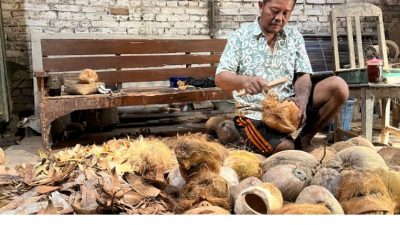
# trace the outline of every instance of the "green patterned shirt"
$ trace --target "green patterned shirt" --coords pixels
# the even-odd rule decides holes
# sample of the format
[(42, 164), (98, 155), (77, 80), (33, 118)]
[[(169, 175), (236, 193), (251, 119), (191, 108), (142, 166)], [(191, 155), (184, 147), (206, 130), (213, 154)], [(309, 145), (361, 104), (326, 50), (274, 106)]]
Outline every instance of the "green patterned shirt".
[[(293, 26), (285, 26), (284, 30), (279, 33), (275, 42), (274, 53), (268, 46), (265, 37), (260, 28), (257, 20), (240, 28), (229, 37), (227, 43), (221, 57), (216, 73), (217, 74), (223, 71), (229, 71), (237, 74), (249, 76), (259, 76), (269, 81), (282, 77), (287, 77), (290, 79), (285, 84), (274, 89), (280, 99), (285, 99), (295, 95), (293, 83), (294, 74), (299, 72), (306, 73), (312, 73), (311, 65), (306, 50), (304, 40), (297, 28)], [(262, 93), (254, 95), (245, 95), (241, 97), (237, 96), (236, 90), (232, 93), (235, 99), (241, 106), (245, 106), (243, 112), (247, 116), (254, 119), (261, 119), (261, 113), (256, 109), (260, 109), (260, 104), (264, 97)]]

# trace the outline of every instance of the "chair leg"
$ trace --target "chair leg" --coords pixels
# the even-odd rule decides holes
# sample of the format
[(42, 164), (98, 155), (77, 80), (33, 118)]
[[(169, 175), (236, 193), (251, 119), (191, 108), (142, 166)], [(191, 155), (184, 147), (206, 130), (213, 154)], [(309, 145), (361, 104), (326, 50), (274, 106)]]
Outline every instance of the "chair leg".
[(384, 98), (386, 99), (382, 99), (382, 105), (383, 113), (381, 131), (381, 143), (384, 144), (388, 144), (389, 140), (389, 132), (386, 128), (390, 125), (390, 109), (391, 99), (389, 98)]

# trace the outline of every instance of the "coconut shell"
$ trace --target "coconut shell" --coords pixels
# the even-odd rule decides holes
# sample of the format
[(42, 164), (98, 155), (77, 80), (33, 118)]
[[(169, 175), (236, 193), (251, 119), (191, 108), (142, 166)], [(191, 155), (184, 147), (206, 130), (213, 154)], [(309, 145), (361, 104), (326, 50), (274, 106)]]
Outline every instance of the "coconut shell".
[(248, 177), (259, 177), (261, 174), (261, 162), (258, 157), (254, 154), (250, 152), (244, 150), (241, 150), (237, 151), (230, 151), (228, 156), (225, 160), (223, 165), (228, 166), (235, 170), (239, 178), (239, 180), (242, 180)]
[(177, 144), (175, 150), (175, 154), (179, 164), (181, 174), (187, 183), (190, 176), (195, 173), (199, 173), (203, 170), (209, 170), (214, 173), (218, 174), (228, 151), (222, 146), (214, 142), (209, 142), (204, 139), (193, 137), (187, 136), (177, 137)]
[(381, 155), (385, 162), (387, 166), (391, 169), (396, 171), (400, 171), (400, 148), (398, 148), (387, 146), (388, 147), (383, 147), (379, 152), (378, 150), (378, 154)]
[(369, 141), (366, 139), (362, 137), (355, 137), (348, 139), (346, 142), (354, 144), (356, 146), (361, 146), (369, 148), (373, 150), (375, 150), (375, 148), (373, 144)]
[(196, 174), (196, 176), (191, 177), (190, 181), (184, 186), (180, 193), (180, 197), (179, 206), (182, 211), (186, 211), (195, 207), (204, 201), (208, 202), (212, 205), (221, 207), (225, 209), (229, 210), (230, 206), (230, 201), (229, 188), (227, 182), (220, 176), (211, 172), (205, 172), (201, 174)]
[(374, 213), (393, 214), (394, 212), (395, 204), (391, 198), (386, 187), (380, 177), (376, 173), (368, 171), (356, 171), (354, 170), (345, 172), (342, 177), (338, 194), (338, 199), (342, 206), (345, 213), (348, 214), (369, 214)]
[(226, 120), (230, 119), (229, 116), (225, 115), (220, 115), (218, 116), (210, 117), (205, 124), (205, 128), (207, 133), (215, 136), (216, 138), (217, 132), (217, 128), (220, 123)]
[(279, 101), (275, 94), (269, 94), (262, 102), (263, 111), (262, 112), (262, 120), (267, 126), (272, 128), (280, 132), (285, 133), (291, 133), (297, 130), (301, 122), (299, 116), (299, 109), (296, 104), (292, 101)]
[(241, 141), (241, 137), (238, 131), (235, 127), (234, 122), (231, 120), (226, 120), (222, 122), (217, 126), (217, 131), (216, 131), (219, 142), (224, 145), (228, 145), (229, 144), (235, 146), (239, 145)]
[(235, 202), (234, 212), (237, 214), (271, 214), (271, 212), (282, 207), (283, 203), (282, 194), (276, 186), (271, 183), (263, 183), (258, 185), (249, 187), (241, 192), (238, 196)]
[(262, 178), (262, 181), (267, 182), (273, 183), (281, 192), (284, 200), (291, 202), (295, 201), (300, 192), (307, 186), (308, 186), (310, 182), (312, 177), (312, 173), (310, 168), (304, 167), (300, 167), (290, 164), (285, 165), (279, 165), (272, 168), (267, 171)]
[(366, 147), (358, 146), (347, 148), (337, 153), (336, 154), (334, 159), (330, 161), (328, 167), (336, 170), (340, 172), (344, 170), (372, 170), (380, 168), (384, 169), (388, 169), (383, 159), (378, 153), (371, 149)]
[(386, 187), (391, 197), (396, 204), (395, 210), (394, 213), (396, 214), (400, 214), (400, 172), (391, 170), (389, 170), (389, 171), (380, 169), (373, 171), (378, 174), (381, 179)]
[(279, 152), (272, 155), (262, 162), (262, 168), (264, 173), (274, 166), (288, 164), (296, 165), (302, 167), (307, 167), (311, 169), (315, 167), (318, 163), (314, 156), (309, 153), (303, 151), (297, 150), (286, 150)]
[(344, 212), (340, 204), (332, 194), (325, 188), (321, 186), (313, 185), (307, 187), (302, 190), (297, 198), (295, 203), (302, 204), (302, 203), (313, 204), (323, 204), (330, 210), (332, 214), (344, 214)]
[(330, 146), (330, 149), (334, 151), (339, 152), (344, 149), (348, 149), (347, 148), (355, 146), (353, 143), (345, 141), (340, 141), (335, 143)]
[(98, 77), (97, 72), (91, 69), (86, 69), (80, 72), (82, 73), (79, 74), (78, 81), (79, 79), (78, 83), (83, 84), (88, 84), (95, 83), (99, 81)]
[(322, 168), (317, 171), (317, 172), (313, 177), (311, 181), (311, 185), (316, 185), (321, 186), (325, 188), (337, 199), (340, 182), (341, 176), (339, 172), (331, 168)]
[(319, 148), (318, 148), (311, 151), (310, 154), (314, 156), (317, 161), (321, 163), (322, 167), (324, 167), (329, 164), (329, 163), (335, 156), (336, 152), (328, 148), (324, 149), (323, 147)]
[(261, 180), (255, 177), (248, 177), (240, 182), (239, 185), (233, 186), (231, 187), (230, 192), (231, 198), (234, 203), (236, 199), (238, 195), (238, 194), (249, 187), (258, 185), (264, 182), (261, 181)]
[(277, 210), (273, 211), (273, 214), (292, 215), (324, 215), (331, 214), (331, 211), (323, 205), (321, 204), (286, 204), (281, 208)]
[(6, 157), (4, 152), (2, 148), (0, 148), (0, 165), (4, 165), (6, 162)]

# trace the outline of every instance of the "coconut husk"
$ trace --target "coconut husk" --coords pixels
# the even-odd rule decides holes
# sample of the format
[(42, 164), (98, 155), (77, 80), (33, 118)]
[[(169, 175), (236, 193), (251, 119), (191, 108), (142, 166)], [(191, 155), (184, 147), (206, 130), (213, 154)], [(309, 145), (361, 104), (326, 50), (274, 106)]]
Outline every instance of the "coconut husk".
[(86, 69), (82, 71), (81, 72), (79, 75), (78, 80), (79, 85), (80, 84), (89, 84), (98, 82), (98, 77), (97, 72), (91, 69)]
[(190, 176), (195, 173), (199, 173), (204, 170), (209, 170), (217, 174), (220, 172), (220, 169), (228, 151), (221, 145), (214, 142), (209, 142), (206, 140), (201, 138), (188, 136), (177, 137), (177, 142), (175, 150), (175, 154), (178, 161), (181, 173), (184, 179), (188, 182)]
[(297, 130), (301, 122), (299, 116), (299, 109), (296, 104), (292, 101), (279, 101), (276, 95), (277, 94), (269, 93), (267, 97), (262, 101), (262, 105), (263, 109), (262, 114), (262, 120), (267, 126), (276, 130), (283, 133), (291, 133)]
[(386, 187), (379, 176), (375, 173), (370, 171), (357, 171), (353, 170), (345, 173), (342, 177), (338, 194), (338, 199), (342, 206), (345, 213), (348, 214), (367, 214), (374, 213), (393, 214), (394, 212), (395, 204), (391, 198)]
[(388, 147), (383, 147), (379, 152), (378, 150), (378, 154), (381, 155), (385, 162), (391, 170), (400, 171), (400, 148), (390, 147), (392, 146), (386, 146)]
[(354, 144), (356, 146), (363, 146), (369, 148), (373, 150), (375, 150), (374, 146), (371, 142), (366, 139), (362, 137), (355, 137), (348, 139), (346, 142)]
[(6, 161), (6, 157), (4, 152), (2, 148), (0, 148), (0, 165), (4, 165)]
[(366, 147), (360, 146), (354, 146), (340, 151), (340, 152), (336, 153), (335, 158), (330, 161), (327, 167), (332, 168), (340, 172), (346, 170), (373, 170), (379, 168), (385, 169), (387, 170), (388, 168), (385, 163), (383, 159), (378, 153), (371, 149)]
[(228, 144), (236, 146), (241, 142), (241, 137), (238, 131), (235, 127), (234, 122), (231, 120), (226, 120), (222, 122), (217, 126), (217, 131), (216, 131), (219, 142), (224, 145), (228, 145)]
[(332, 194), (325, 188), (321, 186), (314, 185), (310, 185), (302, 190), (298, 196), (295, 203), (302, 204), (323, 204), (330, 210), (332, 214), (344, 214), (344, 212), (340, 204)]
[(102, 83), (97, 83), (81, 84), (74, 82), (65, 82), (64, 85), (64, 92), (65, 92), (72, 95), (86, 95), (93, 94), (97, 93), (97, 90), (98, 86)]
[(214, 116), (209, 118), (205, 124), (205, 128), (207, 133), (215, 136), (216, 138), (217, 132), (217, 128), (220, 123), (226, 120), (231, 119), (229, 116), (225, 115), (220, 115), (218, 116)]
[(290, 203), (292, 204), (287, 204), (283, 206), (283, 207), (272, 212), (272, 214), (293, 215), (322, 215), (331, 214), (331, 212), (328, 208), (321, 204), (296, 204)]
[(240, 150), (238, 151), (230, 151), (228, 157), (224, 160), (224, 165), (230, 167), (235, 170), (238, 176), (240, 181), (248, 177), (260, 177), (261, 173), (261, 162), (258, 157), (254, 154), (250, 152), (244, 150)]
[(378, 169), (378, 170), (373, 171), (377, 173), (385, 185), (391, 197), (396, 204), (395, 210), (394, 213), (396, 214), (400, 214), (400, 172), (391, 170), (387, 171), (387, 170)]
[(345, 141), (340, 141), (335, 143), (330, 146), (330, 149), (336, 151), (336, 152), (340, 152), (340, 151), (348, 148), (351, 147), (356, 146), (353, 143)]
[(329, 164), (330, 161), (334, 158), (336, 153), (335, 151), (328, 148), (324, 149), (324, 147), (319, 147), (321, 148), (317, 148), (311, 151), (310, 154), (314, 156), (316, 160), (320, 163), (322, 167), (324, 167)]
[(179, 206), (182, 211), (186, 211), (190, 209), (194, 208), (202, 202), (205, 201), (209, 202), (212, 206), (218, 206), (223, 208), (229, 210), (230, 206), (230, 201), (229, 188), (227, 182), (220, 176), (210, 171), (197, 174), (191, 177), (190, 181), (184, 186), (180, 193), (180, 197)]

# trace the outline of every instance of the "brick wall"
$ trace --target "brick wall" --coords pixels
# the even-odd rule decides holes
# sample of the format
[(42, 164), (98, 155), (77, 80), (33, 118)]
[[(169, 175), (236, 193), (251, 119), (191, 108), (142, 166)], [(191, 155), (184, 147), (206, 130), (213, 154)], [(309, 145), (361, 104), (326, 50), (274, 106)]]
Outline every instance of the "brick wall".
[[(127, 34), (140, 38), (209, 38), (209, 0), (1, 0), (5, 34), (6, 38), (7, 59), (21, 65), (30, 67), (30, 34), (34, 32), (57, 33), (82, 33)], [(349, 2), (358, 2), (362, 0), (298, 0), (290, 22), (297, 25), (302, 33), (315, 34), (329, 34), (329, 21), (328, 16), (331, 9), (334, 5)], [(256, 0), (215, 0), (215, 27), (214, 33), (217, 38), (224, 38), (243, 23), (254, 21), (258, 13), (258, 5)], [(12, 81), (14, 109), (16, 112), (33, 109), (33, 99), (30, 70), (20, 70)], [(379, 4), (381, 0), (364, 0), (364, 2)]]

